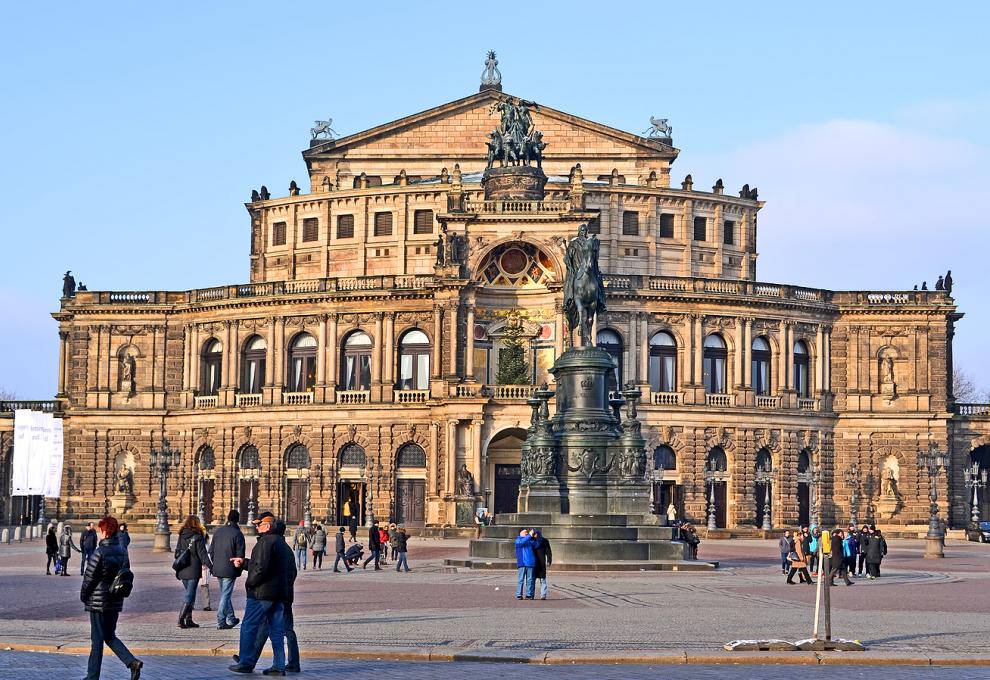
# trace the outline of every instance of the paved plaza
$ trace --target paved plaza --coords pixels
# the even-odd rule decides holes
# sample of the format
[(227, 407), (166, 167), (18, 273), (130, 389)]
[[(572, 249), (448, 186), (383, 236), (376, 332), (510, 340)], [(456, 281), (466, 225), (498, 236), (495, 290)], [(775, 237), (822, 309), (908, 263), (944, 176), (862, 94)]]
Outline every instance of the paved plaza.
[[(350, 574), (308, 570), (299, 574), (294, 619), (305, 659), (329, 671), (341, 664), (379, 658), (391, 661), (524, 661), (549, 664), (606, 661), (673, 664), (768, 660), (812, 664), (840, 660), (834, 656), (820, 658), (810, 653), (734, 655), (721, 651), (722, 644), (736, 638), (799, 639), (810, 635), (814, 603), (813, 587), (785, 584), (780, 573), (775, 541), (744, 540), (704, 542), (701, 557), (720, 560), (721, 568), (713, 573), (551, 574), (551, 596), (547, 601), (519, 602), (514, 597), (515, 575), (511, 572), (453, 571), (443, 566), (444, 558), (464, 555), (467, 541), (413, 539), (410, 548), (411, 574), (360, 569)], [(833, 589), (833, 627), (835, 635), (864, 641), (870, 658), (880, 661), (910, 660), (914, 663), (944, 663), (990, 659), (985, 647), (988, 626), (990, 546), (950, 540), (944, 561), (924, 560), (922, 541), (894, 540), (879, 582), (857, 579), (854, 586)], [(0, 648), (81, 653), (88, 649), (88, 621), (78, 600), (79, 560), (73, 560), (71, 577), (45, 576), (42, 542), (0, 546), (0, 574), (6, 595), (0, 603)], [(171, 556), (151, 553), (150, 538), (137, 537), (131, 547), (131, 561), (138, 578), (121, 620), (120, 634), (138, 655), (191, 654), (204, 658), (187, 666), (196, 671), (183, 677), (210, 677), (211, 669), (220, 671), (237, 646), (238, 630), (216, 631), (214, 612), (196, 611), (194, 619), (204, 627), (182, 631), (175, 626), (182, 588), (170, 572)], [(71, 655), (46, 655), (42, 665), (82, 662)], [(0, 665), (28, 663), (24, 651), (0, 657)], [(244, 604), (243, 579), (238, 582), (234, 606), (241, 612)]]

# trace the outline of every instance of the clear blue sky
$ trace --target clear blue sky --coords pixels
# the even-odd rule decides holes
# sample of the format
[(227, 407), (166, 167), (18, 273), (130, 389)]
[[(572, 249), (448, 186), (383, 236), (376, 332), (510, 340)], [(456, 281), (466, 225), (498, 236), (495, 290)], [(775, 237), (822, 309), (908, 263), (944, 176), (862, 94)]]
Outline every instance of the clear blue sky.
[(674, 167), (675, 180), (690, 172), (702, 188), (721, 176), (730, 190), (754, 183), (768, 204), (761, 215), (759, 279), (845, 289), (907, 289), (952, 267), (962, 312), (956, 343), (957, 363), (990, 388), (990, 365), (983, 350), (990, 323), (984, 260), (990, 219), (983, 200), (990, 182), (988, 3), (705, 3), (308, 3), (209, 3), (6, 3), (0, 13), (0, 134), (3, 253), (0, 263), (0, 384), (23, 398), (50, 398), (56, 386), (57, 336), (54, 320), (64, 270), (70, 269), (92, 289), (184, 289), (248, 280), (248, 220), (242, 204), (261, 183), (280, 196), (293, 178), (307, 187), (301, 156), (312, 121), (332, 116), (338, 133), (351, 133), (476, 92), (486, 49), (497, 50), (506, 90), (629, 131), (642, 132), (652, 115), (670, 118), (681, 155)]

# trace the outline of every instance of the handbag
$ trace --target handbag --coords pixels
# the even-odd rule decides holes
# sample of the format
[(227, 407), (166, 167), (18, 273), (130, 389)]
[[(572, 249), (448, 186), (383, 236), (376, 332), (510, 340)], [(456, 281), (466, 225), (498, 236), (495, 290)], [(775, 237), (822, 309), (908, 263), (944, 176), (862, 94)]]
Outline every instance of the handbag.
[(62, 560), (60, 556), (56, 556), (54, 565), (55, 567), (55, 571), (56, 573), (60, 573), (62, 569)]
[(192, 538), (186, 548), (180, 553), (177, 550), (172, 566), (173, 571), (178, 572), (183, 570), (190, 566), (192, 562), (192, 556), (191, 551), (195, 543), (196, 539)]
[(789, 552), (786, 559), (791, 562), (799, 561), (800, 559), (798, 555), (795, 551), (790, 551), (792, 552)]

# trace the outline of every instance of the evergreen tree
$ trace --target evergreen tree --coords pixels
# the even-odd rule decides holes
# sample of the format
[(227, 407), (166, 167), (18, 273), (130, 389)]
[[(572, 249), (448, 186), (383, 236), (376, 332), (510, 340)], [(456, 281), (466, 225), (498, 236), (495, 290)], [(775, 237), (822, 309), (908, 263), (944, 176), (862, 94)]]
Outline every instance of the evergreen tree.
[(530, 375), (522, 335), (523, 329), (521, 324), (508, 324), (503, 337), (503, 346), (499, 351), (499, 363), (496, 378), (496, 384), (530, 384)]

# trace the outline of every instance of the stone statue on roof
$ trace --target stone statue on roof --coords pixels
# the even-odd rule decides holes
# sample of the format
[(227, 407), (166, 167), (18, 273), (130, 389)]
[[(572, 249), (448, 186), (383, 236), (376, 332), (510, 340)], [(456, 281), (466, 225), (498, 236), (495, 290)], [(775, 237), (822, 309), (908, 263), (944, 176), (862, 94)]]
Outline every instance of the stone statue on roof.
[(498, 68), (498, 63), (495, 51), (489, 51), (486, 58), (485, 67), (481, 77), (481, 85), (482, 89), (491, 88), (501, 89), (501, 74)]
[(672, 127), (666, 118), (660, 119), (651, 116), (650, 119), (651, 127), (642, 133), (650, 138), (659, 139), (667, 138), (668, 139), (672, 137)]
[(487, 168), (492, 168), (496, 160), (501, 167), (512, 166), (528, 166), (535, 163), (538, 168), (542, 166), (543, 152), (547, 145), (542, 138), (542, 133), (536, 129), (532, 119), (531, 109), (539, 107), (535, 102), (520, 100), (515, 102), (507, 98), (492, 105), (491, 113), (498, 111), (500, 115), (500, 121), (497, 127), (489, 134), (487, 164)]

